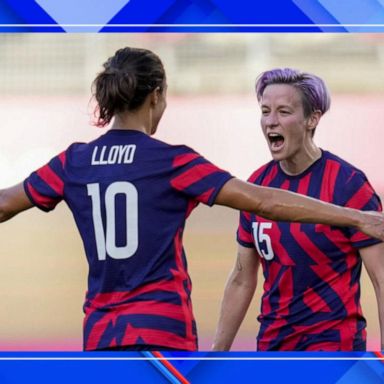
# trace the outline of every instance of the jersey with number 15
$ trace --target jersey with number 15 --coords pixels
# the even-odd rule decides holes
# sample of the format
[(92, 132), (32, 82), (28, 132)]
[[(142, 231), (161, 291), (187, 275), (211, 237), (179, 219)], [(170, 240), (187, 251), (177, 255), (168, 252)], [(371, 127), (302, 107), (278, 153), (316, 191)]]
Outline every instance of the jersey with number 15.
[[(270, 221), (242, 211), (238, 232), (238, 241), (243, 247), (255, 248), (260, 258), (265, 279), (260, 316), (258, 318), (261, 324), (258, 336), (258, 350), (356, 351), (365, 350), (366, 338), (366, 321), (363, 315), (360, 303), (360, 276), (362, 264), (359, 249), (371, 246), (380, 242), (353, 228)], [(322, 156), (303, 172), (298, 175), (287, 175), (277, 161), (272, 161), (260, 168), (248, 180), (254, 184), (288, 190), (338, 205), (356, 209), (382, 211), (381, 202), (363, 172), (328, 151), (322, 151)]]
[(122, 345), (149, 344), (188, 350), (197, 350), (197, 338), (190, 297), (191, 287), (182, 241), (185, 220), (199, 202), (212, 205), (222, 186), (230, 179), (231, 175), (215, 166), (186, 146), (173, 146), (152, 138), (138, 131), (111, 130), (90, 143), (75, 143), (27, 178), (24, 183), (26, 192), (34, 205), (46, 211), (52, 210), (58, 202), (64, 199), (72, 212), (83, 241), (89, 266), (88, 289), (84, 306), (84, 350), (93, 350)]

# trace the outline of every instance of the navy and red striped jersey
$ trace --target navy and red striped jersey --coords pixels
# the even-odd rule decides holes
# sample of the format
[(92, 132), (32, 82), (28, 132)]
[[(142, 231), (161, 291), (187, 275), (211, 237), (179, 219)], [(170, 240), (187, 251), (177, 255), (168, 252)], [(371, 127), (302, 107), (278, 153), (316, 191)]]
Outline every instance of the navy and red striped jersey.
[[(254, 247), (260, 256), (265, 281), (259, 320), (260, 328), (257, 340), (258, 350), (364, 350), (366, 342), (366, 322), (360, 306), (360, 277), (362, 262), (358, 249), (378, 243), (379, 241), (351, 228), (342, 228), (320, 225), (269, 221), (253, 214), (241, 212), (237, 237), (239, 244), (246, 247)], [(258, 185), (274, 187), (288, 190), (342, 206), (365, 210), (382, 210), (380, 200), (362, 172), (336, 156), (326, 151), (322, 151), (322, 157), (301, 174), (296, 176), (288, 176), (282, 170), (278, 162), (272, 161), (262, 167), (252, 174), (249, 181)]]
[(46, 211), (52, 210), (61, 200), (65, 201), (72, 212), (82, 239), (89, 266), (88, 289), (84, 306), (84, 350), (92, 350), (124, 345), (148, 344), (187, 350), (197, 350), (197, 332), (191, 304), (191, 285), (182, 240), (185, 220), (199, 202), (212, 206), (220, 189), (232, 176), (212, 164), (188, 147), (169, 145), (137, 131), (111, 130), (90, 143), (75, 143), (25, 180), (24, 185), (27, 195), (36, 206)]

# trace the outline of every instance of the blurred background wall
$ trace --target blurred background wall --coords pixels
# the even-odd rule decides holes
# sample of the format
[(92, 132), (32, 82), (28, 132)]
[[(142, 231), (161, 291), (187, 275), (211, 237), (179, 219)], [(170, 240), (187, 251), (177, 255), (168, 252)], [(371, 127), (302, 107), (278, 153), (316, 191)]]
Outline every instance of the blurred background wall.
[[(316, 133), (316, 141), (322, 148), (330, 150), (365, 171), (379, 195), (384, 195), (383, 159), (382, 147), (384, 114), (384, 39), (383, 35), (357, 34), (149, 34), (6, 34), (0, 35), (0, 188), (19, 182), (31, 172), (74, 141), (89, 141), (104, 132), (91, 124), (94, 104), (91, 98), (91, 84), (102, 63), (119, 48), (128, 45), (152, 49), (161, 57), (167, 70), (168, 90), (168, 108), (155, 137), (173, 143), (184, 143), (194, 148), (216, 164), (245, 179), (255, 169), (269, 160), (270, 156), (259, 127), (259, 112), (254, 92), (254, 82), (259, 72), (276, 67), (292, 67), (317, 74), (327, 82), (332, 96), (331, 110), (324, 116)], [(2, 225), (0, 232), (0, 293), (2, 300), (0, 312), (0, 350), (81, 350), (82, 316), (82, 303), (86, 287), (87, 269), (82, 247), (70, 213), (62, 203), (51, 215), (31, 210)], [(193, 299), (200, 337), (200, 349), (209, 349), (216, 326), (223, 287), (236, 255), (235, 233), (237, 225), (237, 213), (224, 208), (198, 207), (192, 215), (186, 228), (185, 243), (193, 285)], [(364, 271), (362, 282), (362, 303), (368, 322), (368, 349), (379, 349), (379, 336), (376, 303), (372, 286)], [(234, 345), (233, 350), (255, 350), (260, 288)]]

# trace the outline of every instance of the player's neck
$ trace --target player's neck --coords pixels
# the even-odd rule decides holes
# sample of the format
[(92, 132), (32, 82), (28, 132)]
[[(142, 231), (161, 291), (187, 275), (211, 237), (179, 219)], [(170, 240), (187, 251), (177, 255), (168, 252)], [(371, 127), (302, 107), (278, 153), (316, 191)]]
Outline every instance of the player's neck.
[(151, 128), (150, 119), (147, 119), (145, 115), (144, 115), (139, 111), (134, 113), (124, 113), (115, 115), (113, 123), (110, 129), (117, 130), (130, 130), (139, 131), (149, 135), (151, 132)]
[(306, 170), (323, 155), (321, 149), (314, 145), (309, 147), (305, 148), (301, 151), (291, 158), (280, 161), (280, 167), (287, 175), (294, 176), (298, 175), (302, 173)]

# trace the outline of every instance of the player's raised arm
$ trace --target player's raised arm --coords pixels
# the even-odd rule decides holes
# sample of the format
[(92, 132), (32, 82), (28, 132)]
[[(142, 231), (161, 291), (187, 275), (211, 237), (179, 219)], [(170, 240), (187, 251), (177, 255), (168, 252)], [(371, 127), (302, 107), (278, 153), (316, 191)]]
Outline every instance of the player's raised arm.
[(241, 210), (254, 213), (268, 219), (276, 221), (290, 221), (306, 223), (314, 223), (344, 227), (348, 226), (357, 228), (361, 231), (368, 235), (379, 239), (384, 240), (384, 218), (383, 214), (376, 212), (365, 212), (349, 208), (345, 208), (284, 190), (253, 185), (235, 178), (228, 181), (223, 187), (216, 198), (215, 203)]
[(20, 212), (33, 207), (31, 202), (25, 192), (23, 185), (23, 183), (20, 183), (15, 186), (0, 190), (0, 222), (6, 221), (14, 216)]

